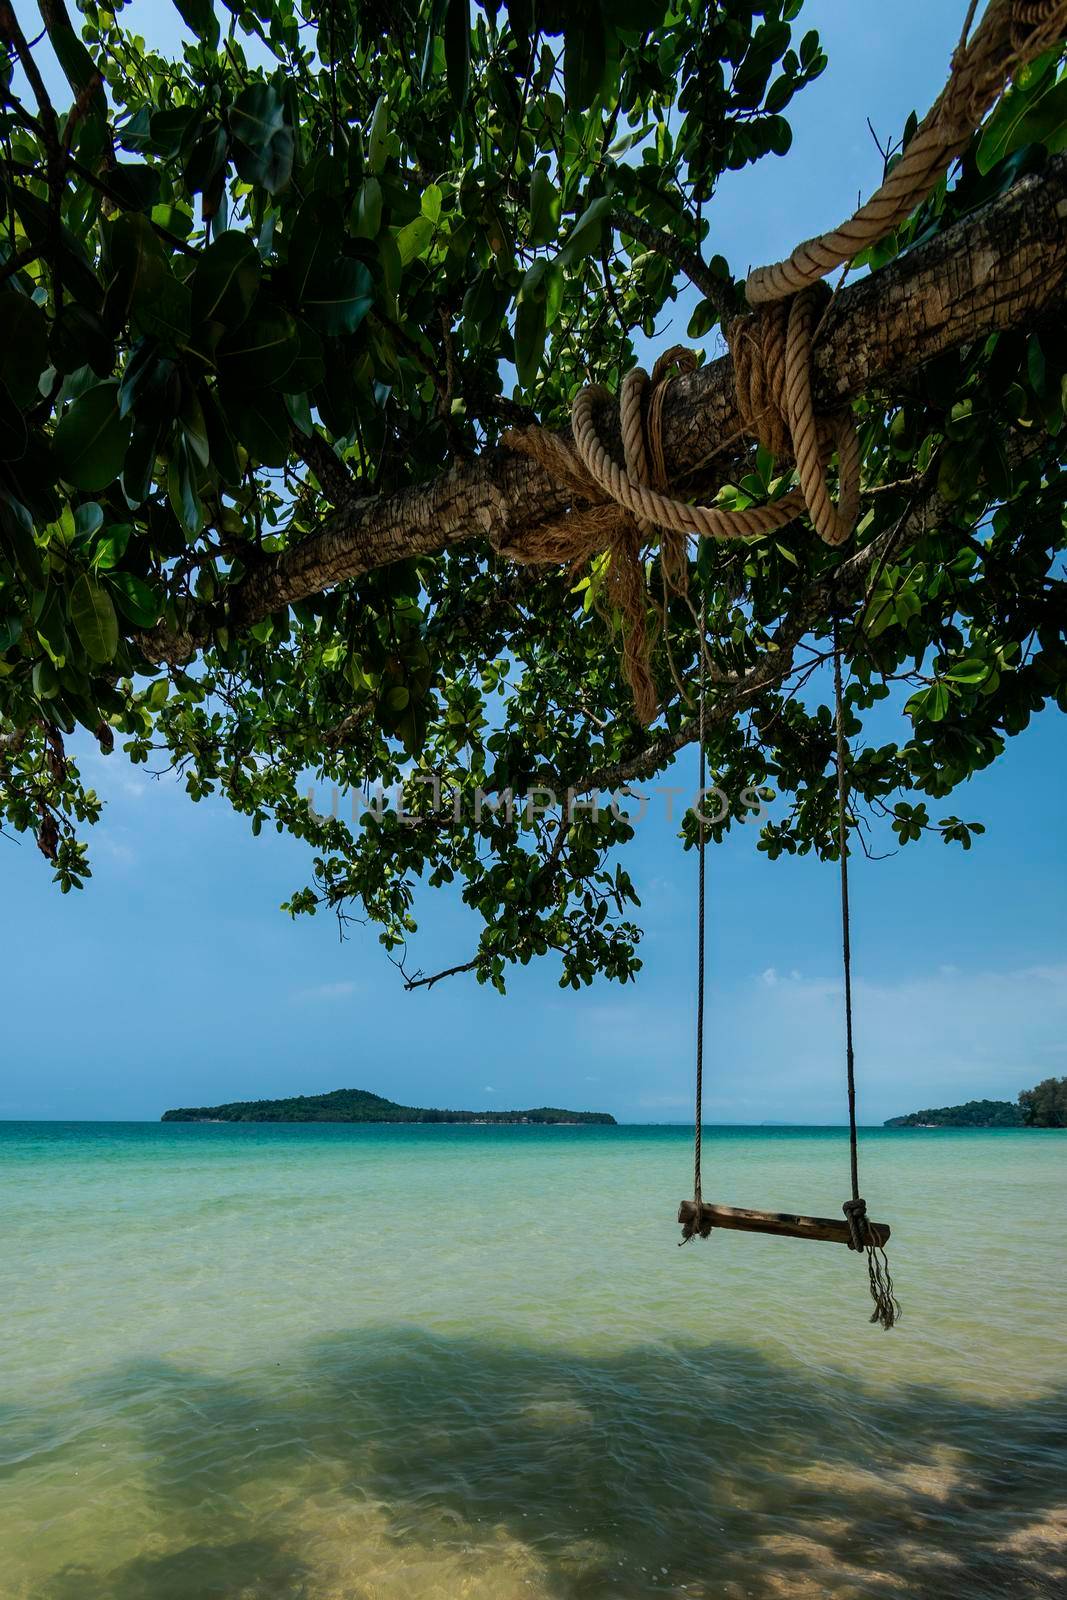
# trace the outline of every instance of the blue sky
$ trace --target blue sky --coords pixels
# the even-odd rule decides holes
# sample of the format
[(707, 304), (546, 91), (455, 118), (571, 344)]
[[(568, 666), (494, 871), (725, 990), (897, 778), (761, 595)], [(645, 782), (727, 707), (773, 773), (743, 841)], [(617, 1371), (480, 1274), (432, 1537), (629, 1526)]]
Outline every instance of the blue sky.
[[(473, 1107), (554, 1104), (610, 1110), (626, 1121), (686, 1121), (691, 1101), (695, 858), (684, 855), (662, 804), (650, 810), (628, 861), (643, 898), (645, 972), (625, 991), (603, 982), (581, 993), (559, 991), (552, 970), (517, 969), (505, 1000), (464, 977), (409, 996), (370, 931), (356, 927), (342, 945), (331, 917), (290, 921), (277, 908), (310, 869), (305, 847), (265, 832), (258, 840), (223, 804), (192, 805), (173, 783), (92, 751), (84, 768), (109, 804), (91, 843), (95, 876), (84, 893), (60, 897), (32, 840), (0, 839), (8, 954), (0, 1118), (156, 1118), (165, 1107), (360, 1085), (410, 1103)], [(1009, 1097), (1041, 1077), (1067, 1071), (1067, 924), (1063, 907), (1063, 797), (1067, 775), (1062, 722), (1047, 713), (943, 808), (986, 823), (988, 831), (969, 854), (931, 841), (853, 868), (861, 1121), (977, 1096)], [(741, 830), (709, 859), (709, 1015), (705, 1101), (708, 1120), (841, 1122), (845, 1116), (835, 869), (810, 860), (769, 863), (755, 852), (755, 828)], [(789, 156), (727, 178), (714, 204), (708, 251), (721, 251), (738, 273), (841, 218), (881, 177), (867, 116), (883, 140), (898, 133), (910, 109), (924, 110), (942, 85), (964, 5), (809, 0), (799, 25), (819, 27), (831, 65), (789, 108), (795, 136)], [(473, 942), (469, 917), (451, 898), (423, 896), (413, 962), (428, 971), (467, 958)], [(176, 14), (159, 0), (136, 0), (137, 23), (151, 39), (177, 38)], [(695, 754), (688, 751), (673, 782), (695, 785)], [(684, 334), (687, 309), (660, 331), (664, 345)]]

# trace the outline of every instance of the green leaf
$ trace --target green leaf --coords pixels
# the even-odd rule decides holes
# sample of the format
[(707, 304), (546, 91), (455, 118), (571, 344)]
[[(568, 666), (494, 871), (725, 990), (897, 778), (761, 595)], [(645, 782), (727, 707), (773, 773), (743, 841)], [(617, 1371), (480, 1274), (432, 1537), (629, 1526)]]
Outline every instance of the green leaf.
[[(355, 233), (359, 237), (372, 239), (377, 237), (381, 227), (382, 209), (382, 191), (380, 182), (376, 177), (368, 176), (362, 184), (357, 201)], [(430, 189), (437, 188), (431, 184)]]
[(314, 196), (302, 204), (294, 220), (288, 239), (287, 273), (297, 305), (301, 302), (309, 281), (318, 273), (329, 268), (340, 256), (342, 236), (338, 220), (336, 202), (319, 196)]
[(11, 461), (19, 460), (25, 453), (28, 442), (28, 431), (22, 411), (14, 402), (5, 384), (0, 381), (0, 460)]
[(5, 548), (17, 574), (33, 589), (42, 590), (46, 582), (41, 550), (36, 544), (32, 518), (24, 505), (8, 493), (0, 491), (0, 546)]
[(57, 428), (53, 440), (53, 451), (60, 476), (75, 487), (86, 490), (102, 490), (114, 482), (121, 472), (132, 429), (132, 419), (120, 417), (118, 406), (118, 384), (110, 380), (91, 388), (67, 410)]
[(687, 337), (694, 339), (700, 339), (712, 328), (719, 319), (720, 312), (708, 299), (700, 299), (690, 319), (687, 329)]
[(10, 290), (0, 294), (0, 327), (3, 331), (0, 347), (0, 375), (17, 406), (28, 407), (40, 399), (39, 380), (49, 363), (48, 324), (43, 311), (25, 295)]
[(92, 566), (97, 570), (105, 570), (115, 567), (124, 554), (132, 532), (132, 524), (118, 524), (109, 527), (103, 537), (97, 540), (93, 548)]
[(948, 711), (950, 702), (948, 687), (938, 680), (931, 688), (927, 707), (927, 715), (931, 721), (936, 722), (942, 721)]
[(39, 699), (46, 700), (52, 699), (58, 694), (60, 686), (57, 674), (50, 660), (42, 655), (34, 665), (31, 678), (33, 692)]
[(374, 303), (373, 282), (369, 271), (363, 262), (342, 255), (326, 267), (315, 271), (305, 291), (302, 303), (309, 319), (320, 332), (331, 337), (355, 331)]
[(283, 466), (287, 460), (290, 450), (290, 417), (282, 395), (267, 390), (224, 392), (223, 403), (227, 421), (236, 437), (256, 460), (265, 466)]
[(396, 235), (396, 242), (399, 252), (402, 266), (406, 266), (413, 260), (425, 254), (429, 247), (435, 231), (435, 225), (428, 216), (420, 215), (398, 231)]
[(469, 85), (471, 21), (470, 14), (470, 0), (448, 0), (444, 31), (446, 76), (450, 97), (458, 111), (462, 111), (466, 103)]
[(299, 355), (287, 372), (285, 379), (285, 393), (304, 393), (318, 387), (324, 380), (326, 372), (322, 340), (309, 324), (301, 320), (296, 324), (300, 343)]
[(387, 94), (379, 97), (372, 115), (367, 137), (367, 158), (369, 170), (372, 174), (379, 174), (384, 169), (388, 146), (389, 120), (389, 104)]
[(976, 157), (979, 173), (986, 174), (1015, 149), (1030, 144), (1043, 144), (1051, 154), (1067, 147), (1067, 78), (1056, 79), (1052, 74), (1042, 76), (1036, 85), (1012, 89), (1001, 101), (983, 130)]
[(947, 677), (952, 681), (970, 685), (983, 683), (990, 674), (990, 664), (986, 661), (976, 658), (966, 658), (955, 666), (948, 672)]
[(108, 184), (118, 203), (124, 209), (130, 211), (151, 211), (159, 198), (161, 183), (160, 173), (156, 168), (143, 163), (116, 163), (108, 172)]
[(127, 572), (113, 571), (107, 574), (106, 581), (114, 593), (120, 608), (131, 622), (138, 627), (152, 627), (158, 622), (162, 612), (162, 599), (143, 579)]
[(242, 469), (231, 430), (218, 399), (212, 390), (205, 386), (200, 390), (200, 400), (208, 432), (211, 466), (222, 483), (234, 485), (242, 480)]
[(551, 329), (557, 320), (562, 304), (565, 287), (565, 274), (560, 261), (547, 261), (542, 282), (544, 295), (546, 328)]
[(218, 46), (220, 33), (219, 23), (214, 11), (213, 0), (174, 0), (174, 5), (191, 30), (213, 50)]
[(88, 364), (100, 379), (110, 376), (114, 368), (116, 355), (114, 344), (96, 313), (74, 302), (67, 302), (54, 322), (49, 340), (48, 353), (57, 372), (69, 374)]
[(258, 291), (261, 274), (261, 261), (255, 248), (246, 235), (235, 231), (226, 231), (213, 240), (200, 255), (192, 281), (192, 312), (198, 322), (216, 322), (231, 330), (238, 328), (250, 312)]
[(116, 332), (128, 314), (139, 332), (158, 338), (172, 348), (182, 343), (189, 334), (191, 298), (189, 289), (174, 277), (169, 260), (147, 217), (139, 213), (125, 213), (113, 222), (107, 235), (107, 254), (112, 270), (103, 312), (104, 323)]
[(572, 16), (565, 30), (564, 79), (568, 108), (578, 111), (586, 109), (593, 101), (600, 89), (607, 65), (607, 42), (599, 4), (575, 8), (577, 14)]
[(548, 173), (541, 167), (534, 169), (531, 180), (529, 243), (533, 245), (544, 245), (555, 239), (558, 231), (561, 209), (560, 197)]
[(184, 438), (169, 460), (167, 478), (167, 490), (171, 506), (183, 530), (190, 539), (195, 538), (202, 529), (205, 518), (204, 508), (200, 497), (197, 476), (197, 464)]
[(525, 276), (517, 298), (515, 324), (515, 362), (520, 384), (527, 389), (532, 387), (536, 379), (543, 353), (547, 330), (545, 278), (548, 263), (542, 258), (534, 263)]
[(272, 83), (259, 82), (248, 85), (238, 96), (229, 110), (228, 122), (233, 141), (233, 155), (238, 174), (243, 181), (264, 187), (272, 196), (283, 189), (290, 180), (295, 150), (293, 131), (286, 121), (284, 100)]
[[(203, 123), (197, 136), (189, 147), (183, 166), (183, 175), (190, 192), (208, 194), (219, 181), (227, 160), (230, 142), (227, 130), (216, 118), (207, 118)], [(156, 125), (153, 117), (153, 131)]]
[(916, 722), (922, 721), (937, 722), (943, 720), (949, 708), (949, 691), (945, 683), (939, 681), (919, 691), (908, 700), (904, 711)]
[(577, 221), (559, 255), (560, 261), (567, 267), (584, 256), (595, 252), (600, 247), (602, 218), (610, 211), (612, 202), (610, 196), (600, 196), (591, 202)]
[(114, 605), (106, 590), (86, 574), (81, 574), (75, 581), (70, 593), (69, 613), (80, 640), (87, 654), (94, 663), (104, 664), (113, 660), (118, 648), (119, 628)]
[(300, 350), (300, 340), (294, 318), (280, 305), (261, 302), (243, 322), (237, 331), (222, 341), (218, 348), (219, 367), (227, 382), (249, 387), (264, 385), (279, 389)]
[(601, 9), (606, 20), (614, 27), (631, 32), (646, 32), (662, 24), (667, 0), (601, 0)]

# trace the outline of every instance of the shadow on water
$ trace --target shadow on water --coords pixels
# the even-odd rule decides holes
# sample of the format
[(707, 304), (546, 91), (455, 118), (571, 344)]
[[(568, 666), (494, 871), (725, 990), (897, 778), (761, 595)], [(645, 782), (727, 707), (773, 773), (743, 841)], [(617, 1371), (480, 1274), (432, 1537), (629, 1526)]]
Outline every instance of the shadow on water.
[(314, 1341), (294, 1360), (230, 1381), (156, 1363), (109, 1372), (81, 1399), (100, 1414), (120, 1413), (149, 1484), (153, 1522), (166, 1532), (165, 1548), (109, 1570), (62, 1568), (38, 1592), (43, 1600), (186, 1600), (201, 1596), (369, 1599), (380, 1592), (372, 1581), (361, 1587), (358, 1560), (343, 1588), (319, 1587), (313, 1551), (301, 1534), (300, 1508), (316, 1498), (374, 1509), (396, 1560), (431, 1561), (442, 1546), (477, 1549), (503, 1537), (534, 1554), (537, 1592), (557, 1600), (632, 1600), (649, 1595), (788, 1597), (826, 1594), (966, 1600), (1067, 1593), (1065, 1389), (1031, 1401), (997, 1404), (934, 1386), (885, 1387), (828, 1371), (781, 1365), (742, 1347), (675, 1342), (595, 1353), (538, 1349), (398, 1327), (340, 1334)]

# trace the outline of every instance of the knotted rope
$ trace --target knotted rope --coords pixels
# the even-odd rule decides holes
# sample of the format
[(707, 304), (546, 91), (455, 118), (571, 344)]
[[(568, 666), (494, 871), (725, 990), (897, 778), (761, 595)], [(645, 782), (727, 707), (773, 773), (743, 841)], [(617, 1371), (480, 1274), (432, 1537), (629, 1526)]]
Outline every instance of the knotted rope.
[[(806, 510), (819, 537), (834, 547), (847, 541), (859, 516), (860, 446), (849, 405), (828, 416), (816, 417), (811, 393), (811, 354), (826, 296), (820, 279), (882, 237), (920, 205), (965, 146), (1013, 73), (1047, 49), (1067, 30), (1067, 0), (992, 0), (971, 41), (960, 40), (945, 88), (877, 193), (839, 228), (798, 246), (787, 260), (752, 272), (745, 288), (754, 313), (734, 320), (725, 330), (734, 366), (737, 405), (743, 431), (759, 440), (777, 460), (795, 459), (798, 487), (764, 505), (734, 510), (690, 503), (669, 491), (662, 424), (664, 403), (671, 378), (698, 365), (696, 353), (675, 347), (657, 361), (651, 380), (640, 367), (625, 375), (618, 395), (624, 464), (620, 466), (597, 433), (596, 412), (611, 396), (598, 384), (581, 390), (572, 406), (570, 442), (539, 427), (508, 431), (504, 445), (531, 458), (572, 493), (577, 504), (501, 551), (518, 562), (575, 565), (608, 551), (607, 598), (622, 619), (623, 667), (640, 721), (650, 722), (659, 709), (651, 668), (643, 551), (659, 529), (664, 598), (687, 593), (686, 540), (691, 536), (728, 540), (761, 536), (782, 527)], [(826, 479), (826, 467), (836, 449), (840, 495), (835, 506)]]
[[(698, 354), (675, 346), (657, 361), (651, 380), (642, 368), (631, 369), (623, 379), (619, 399), (624, 465), (620, 466), (598, 436), (596, 408), (611, 399), (604, 387), (589, 384), (574, 400), (571, 419), (572, 443), (540, 427), (509, 431), (502, 442), (539, 463), (589, 505), (543, 525), (503, 552), (518, 561), (578, 563), (603, 548), (611, 553), (607, 595), (622, 616), (623, 665), (640, 721), (649, 722), (659, 711), (649, 657), (643, 548), (659, 528), (664, 586), (668, 594), (687, 592), (686, 539), (691, 536), (729, 540), (763, 535), (787, 524), (806, 508), (819, 535), (831, 546), (848, 539), (859, 511), (860, 447), (850, 407), (817, 419), (811, 389), (811, 351), (826, 292), (820, 285), (767, 316), (737, 318), (726, 333), (735, 358), (737, 404), (745, 432), (764, 441), (778, 454), (794, 453), (800, 486), (768, 504), (733, 510), (691, 503), (668, 492), (662, 419), (668, 385), (678, 373), (696, 370)], [(824, 472), (833, 448), (837, 448), (841, 498), (834, 505)]]
[[(606, 583), (608, 601), (620, 615), (623, 644), (623, 670), (633, 694), (636, 712), (642, 723), (652, 721), (659, 707), (651, 672), (643, 550), (654, 532), (653, 523), (636, 501), (640, 493), (657, 496), (667, 485), (662, 419), (668, 385), (677, 374), (696, 369), (697, 355), (678, 345), (658, 358), (651, 377), (641, 368), (631, 369), (622, 380), (619, 406), (626, 481), (634, 492), (622, 498), (605, 488), (596, 470), (602, 463), (592, 410), (597, 401), (609, 398), (605, 389), (592, 385), (580, 393), (572, 414), (573, 446), (560, 436), (540, 427), (508, 431), (503, 444), (536, 461), (589, 505), (544, 524), (503, 553), (520, 562), (578, 564), (603, 550), (609, 553)], [(688, 580), (684, 536), (668, 527), (661, 538), (661, 564), (666, 592), (684, 592)]]

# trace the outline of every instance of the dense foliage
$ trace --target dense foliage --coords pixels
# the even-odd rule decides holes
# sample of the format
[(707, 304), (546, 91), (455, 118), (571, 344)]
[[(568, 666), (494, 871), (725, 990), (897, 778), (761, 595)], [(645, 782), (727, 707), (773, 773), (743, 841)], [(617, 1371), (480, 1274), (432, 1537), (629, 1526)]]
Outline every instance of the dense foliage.
[(885, 1120), (885, 1127), (1018, 1127), (1067, 1128), (1067, 1077), (1045, 1079), (1034, 1088), (1020, 1092), (1017, 1104), (1009, 1101), (979, 1100), (952, 1107), (925, 1110)]
[[(662, 770), (657, 737), (691, 730), (696, 635), (690, 607), (668, 606), (657, 671), (664, 714), (650, 731), (635, 723), (602, 593), (603, 558), (585, 575), (517, 569), (475, 539), (401, 559), (387, 540), (365, 574), (336, 583), (327, 563), (291, 604), (271, 582), (326, 526), (343, 539), (355, 506), (389, 498), (491, 448), (514, 421), (564, 422), (574, 390), (591, 379), (615, 387), (639, 334), (654, 337), (689, 274), (702, 288), (689, 336), (702, 340), (742, 302), (728, 262), (703, 258), (720, 175), (789, 150), (788, 104), (818, 78), (826, 59), (796, 0), (599, 0), (595, 6), (424, 0), (389, 8), (346, 0), (175, 0), (190, 32), (181, 59), (166, 59), (136, 36), (137, 7), (48, 0), (42, 36), (4, 0), (0, 219), (0, 821), (33, 833), (65, 891), (90, 875), (84, 830), (100, 813), (66, 741), (81, 726), (106, 750), (178, 770), (192, 799), (219, 792), (251, 821), (308, 838), (317, 853), (313, 886), (293, 895), (293, 912), (355, 904), (400, 959), (414, 929), (414, 888), (456, 882), (481, 923), (477, 949), (457, 964), (502, 987), (507, 963), (556, 952), (565, 984), (637, 971), (636, 890), (616, 857), (634, 830), (611, 810), (539, 817), (488, 809), (460, 827), (309, 807), (305, 794), (396, 784), (416, 760), (452, 793), (579, 787), (598, 770)], [(885, 819), (902, 844), (930, 831), (969, 846), (975, 827), (946, 811), (945, 800), (1050, 701), (1067, 710), (1062, 554), (1065, 333), (1053, 325), (964, 347), (863, 402), (864, 546), (912, 514), (916, 531), (843, 615), (857, 820)], [(788, 672), (715, 726), (708, 754), (731, 807), (716, 832), (747, 813), (742, 795), (771, 787), (786, 798), (761, 839), (766, 852), (833, 851), (830, 713), (822, 701), (830, 615), (821, 605)], [(801, 528), (752, 544), (703, 548), (691, 568), (692, 595), (706, 597), (714, 662), (727, 677), (759, 660), (780, 620), (803, 609), (839, 559)], [(932, 200), (873, 254), (875, 269), (1043, 165), (1065, 143), (1064, 79), (1054, 55), (1025, 73)], [(769, 490), (774, 463), (752, 455), (723, 493), (736, 502)], [(863, 734), (873, 707), (907, 703), (891, 736)], [(653, 549), (650, 594), (663, 592)]]
[(1019, 1106), (1012, 1102), (985, 1099), (969, 1101), (960, 1105), (936, 1109), (930, 1108), (903, 1116), (887, 1119), (884, 1125), (888, 1127), (969, 1127), (990, 1128), (1023, 1126), (1025, 1118)]
[(214, 1107), (180, 1108), (166, 1111), (160, 1120), (184, 1122), (298, 1122), (556, 1124), (614, 1124), (615, 1118), (608, 1113), (580, 1112), (545, 1107), (521, 1111), (470, 1111), (406, 1107), (365, 1090), (342, 1089), (324, 1094), (222, 1104)]
[(1067, 1076), (1058, 1078), (1047, 1078), (1031, 1090), (1023, 1091), (1018, 1098), (1027, 1126), (1061, 1128), (1067, 1128)]

